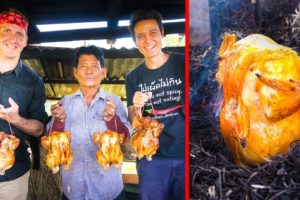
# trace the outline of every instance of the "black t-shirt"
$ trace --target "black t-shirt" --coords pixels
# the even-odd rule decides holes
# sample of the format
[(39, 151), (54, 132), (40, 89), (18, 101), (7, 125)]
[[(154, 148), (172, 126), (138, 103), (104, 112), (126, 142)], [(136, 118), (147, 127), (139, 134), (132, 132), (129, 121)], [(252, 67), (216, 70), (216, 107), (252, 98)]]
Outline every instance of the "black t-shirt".
[(159, 148), (157, 152), (154, 156), (158, 158), (171, 158), (180, 159), (184, 158), (184, 111), (183, 113), (184, 105), (184, 56), (177, 54), (170, 54), (169, 58), (165, 64), (156, 69), (148, 69), (144, 62), (138, 66), (127, 75), (126, 82), (127, 104), (132, 107), (133, 103), (133, 96), (136, 91), (147, 92), (152, 92), (152, 96), (151, 101), (148, 101), (143, 109), (143, 116), (148, 116), (155, 117), (158, 121), (163, 123), (164, 127), (163, 131), (159, 137)]
[[(8, 100), (10, 96), (19, 106), (19, 114), (23, 117), (29, 119), (34, 119), (39, 121), (45, 123), (47, 119), (47, 114), (44, 106), (46, 99), (44, 87), (43, 83), (39, 76), (32, 71), (27, 67), (20, 62), (19, 62), (16, 68), (12, 71), (7, 72), (2, 74), (0, 72), (0, 102), (5, 108), (10, 107)], [(27, 172), (30, 168), (30, 161), (29, 154), (27, 151), (27, 147), (24, 142), (27, 139), (28, 135), (15, 127), (16, 126), (11, 125), (14, 135), (20, 139), (21, 143), (15, 151), (15, 160), (14, 164), (11, 169), (6, 170), (4, 175), (0, 175), (0, 182), (5, 181), (13, 180), (21, 176)], [(4, 131), (5, 133), (10, 134), (10, 130), (8, 122), (0, 119), (0, 131)]]

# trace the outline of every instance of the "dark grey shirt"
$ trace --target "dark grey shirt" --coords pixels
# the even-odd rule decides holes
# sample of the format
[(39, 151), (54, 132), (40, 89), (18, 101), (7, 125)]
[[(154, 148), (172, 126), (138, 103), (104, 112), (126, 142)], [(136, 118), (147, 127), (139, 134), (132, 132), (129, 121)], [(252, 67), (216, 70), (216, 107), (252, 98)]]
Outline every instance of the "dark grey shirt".
[[(44, 87), (43, 83), (40, 77), (26, 66), (20, 61), (14, 70), (1, 74), (0, 72), (0, 103), (6, 108), (11, 106), (8, 101), (10, 97), (18, 104), (19, 108), (19, 114), (23, 117), (29, 119), (34, 119), (39, 121), (45, 123), (47, 119), (47, 114), (44, 106), (46, 99)], [(29, 154), (27, 151), (27, 147), (24, 142), (29, 135), (16, 128), (15, 126), (11, 125), (15, 136), (21, 139), (21, 142), (19, 146), (15, 151), (15, 162), (12, 168), (7, 170), (4, 175), (0, 175), (0, 181), (6, 181), (13, 180), (21, 176), (27, 172), (30, 168), (30, 159)], [(0, 131), (3, 131), (8, 134), (11, 134), (7, 121), (5, 121), (0, 119)]]
[(159, 122), (164, 124), (164, 128), (163, 131), (159, 137), (159, 148), (154, 157), (159, 158), (184, 159), (185, 149), (185, 118), (183, 110), (184, 102), (184, 85), (185, 81), (184, 72), (185, 60), (183, 55), (171, 53), (168, 61), (158, 68), (154, 69), (148, 69), (144, 62), (131, 71), (127, 76), (126, 81), (127, 106), (133, 106), (133, 98), (136, 91), (147, 92), (152, 92), (151, 100), (145, 103), (143, 110), (143, 116), (149, 116), (153, 118), (155, 117)]

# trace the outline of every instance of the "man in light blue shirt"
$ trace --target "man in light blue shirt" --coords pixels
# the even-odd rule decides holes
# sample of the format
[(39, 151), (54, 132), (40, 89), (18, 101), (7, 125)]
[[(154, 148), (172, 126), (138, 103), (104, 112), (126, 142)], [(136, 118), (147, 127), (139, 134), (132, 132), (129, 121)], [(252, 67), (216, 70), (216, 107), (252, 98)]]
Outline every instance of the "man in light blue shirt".
[(94, 46), (81, 47), (76, 50), (75, 55), (75, 59), (76, 63), (73, 72), (80, 85), (80, 89), (74, 94), (66, 96), (62, 99), (60, 104), (55, 105), (51, 107), (52, 115), (55, 118), (52, 130), (64, 129), (70, 131), (72, 136), (71, 143), (71, 148), (73, 152), (74, 159), (69, 170), (65, 170), (61, 167), (62, 173), (62, 184), (64, 195), (63, 199), (78, 200), (121, 200), (125, 199), (123, 191), (122, 173), (121, 168), (117, 170), (112, 165), (106, 172), (98, 163), (96, 159), (96, 153), (99, 147), (93, 143), (92, 137), (95, 132), (103, 132), (108, 129), (125, 134), (125, 138), (128, 138), (132, 130), (128, 121), (127, 115), (125, 108), (120, 99), (116, 95), (108, 93), (100, 89), (100, 84), (104, 77), (106, 72), (104, 66), (104, 58), (102, 50)]

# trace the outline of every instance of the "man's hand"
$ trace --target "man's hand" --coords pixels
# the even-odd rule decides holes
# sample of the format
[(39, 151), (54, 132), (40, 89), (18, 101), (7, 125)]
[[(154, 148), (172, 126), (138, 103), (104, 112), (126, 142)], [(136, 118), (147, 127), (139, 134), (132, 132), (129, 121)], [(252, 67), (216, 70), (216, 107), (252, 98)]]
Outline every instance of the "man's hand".
[(140, 108), (144, 107), (145, 103), (152, 97), (152, 92), (149, 92), (143, 93), (139, 91), (135, 92), (135, 93), (133, 97), (133, 104), (135, 108)]
[(51, 115), (59, 121), (63, 123), (64, 123), (66, 118), (66, 114), (62, 105), (61, 102), (58, 102), (58, 103), (51, 105), (50, 111), (51, 109)]
[(107, 98), (109, 99), (106, 99), (105, 107), (103, 111), (103, 119), (106, 121), (110, 121), (115, 115), (116, 106), (112, 100), (113, 99)]
[(6, 120), (6, 121), (27, 134), (37, 137), (38, 137), (42, 134), (44, 126), (43, 125), (40, 121), (33, 119), (27, 119), (19, 115), (19, 107), (17, 103), (11, 98), (9, 98), (8, 101), (10, 105), (10, 107), (6, 108), (4, 108), (4, 106), (0, 104), (0, 119)]
[(17, 103), (10, 97), (8, 100), (11, 107), (5, 108), (4, 107), (4, 106), (0, 104), (0, 118), (4, 120), (5, 120), (10, 123), (14, 123), (18, 122), (21, 118), (19, 114), (19, 107)]
[(130, 123), (133, 123), (133, 117), (136, 115), (142, 116), (142, 109), (147, 101), (152, 97), (152, 92), (147, 92), (143, 93), (139, 91), (136, 91), (133, 97), (133, 106), (129, 106), (128, 109), (128, 115)]

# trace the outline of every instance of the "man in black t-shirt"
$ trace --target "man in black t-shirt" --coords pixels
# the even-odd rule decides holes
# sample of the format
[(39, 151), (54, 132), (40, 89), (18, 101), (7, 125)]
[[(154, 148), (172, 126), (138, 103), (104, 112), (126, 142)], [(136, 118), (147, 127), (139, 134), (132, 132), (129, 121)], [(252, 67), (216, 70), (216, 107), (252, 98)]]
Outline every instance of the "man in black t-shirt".
[(176, 200), (184, 200), (184, 194), (184, 111), (184, 56), (182, 55), (162, 52), (163, 25), (161, 14), (152, 9), (144, 9), (136, 12), (131, 16), (130, 29), (134, 41), (138, 49), (145, 56), (145, 61), (128, 74), (126, 80), (126, 89), (129, 119), (132, 123), (133, 115), (148, 116), (155, 118), (164, 125), (163, 131), (159, 137), (159, 148), (156, 154), (152, 157), (152, 161), (149, 161), (144, 158), (140, 160), (138, 165), (139, 185), (139, 191), (142, 200), (165, 200), (169, 199)]
[[(11, 10), (0, 13), (0, 98), (0, 130), (8, 134), (12, 134), (21, 140), (20, 144), (14, 152), (15, 158), (13, 166), (5, 171), (5, 173), (0, 175), (0, 199), (11, 199), (26, 200), (27, 198), (30, 163), (30, 158), (25, 141), (29, 136), (39, 137), (42, 134), (47, 116), (44, 106), (46, 99), (43, 82), (40, 77), (21, 62), (20, 57), (21, 52), (27, 43), (27, 32), (28, 22), (22, 14), (14, 10)], [(0, 163), (0, 168), (4, 167)]]

